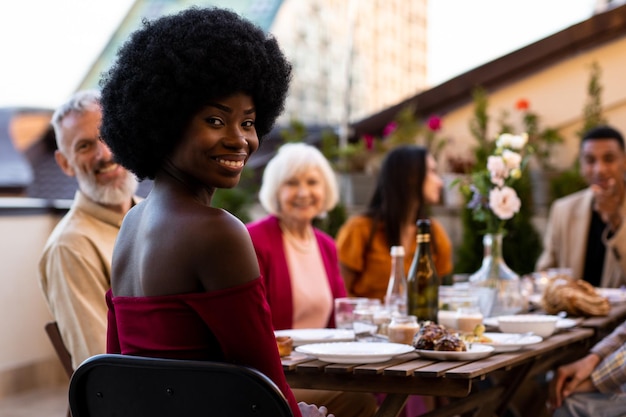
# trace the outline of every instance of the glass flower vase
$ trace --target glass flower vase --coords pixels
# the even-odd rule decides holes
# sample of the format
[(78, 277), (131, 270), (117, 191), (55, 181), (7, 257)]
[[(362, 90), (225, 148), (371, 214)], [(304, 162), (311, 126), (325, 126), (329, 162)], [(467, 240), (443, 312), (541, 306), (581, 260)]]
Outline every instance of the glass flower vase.
[(485, 318), (518, 313), (524, 308), (524, 298), (521, 290), (520, 277), (506, 265), (502, 253), (502, 242), (503, 234), (485, 234), (483, 238), (484, 255), (481, 268), (469, 277), (470, 286), (478, 298), (480, 310)]

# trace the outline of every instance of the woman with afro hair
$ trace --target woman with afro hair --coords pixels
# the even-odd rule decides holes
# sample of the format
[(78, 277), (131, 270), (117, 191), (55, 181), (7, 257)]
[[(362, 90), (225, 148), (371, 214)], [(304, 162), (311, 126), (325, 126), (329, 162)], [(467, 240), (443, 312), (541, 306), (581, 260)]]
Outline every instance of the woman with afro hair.
[(141, 179), (154, 179), (153, 189), (146, 199), (130, 210), (124, 220), (114, 248), (111, 289), (106, 295), (108, 306), (107, 352), (179, 359), (226, 361), (256, 368), (273, 380), (285, 395), (295, 416), (326, 416), (326, 408), (296, 402), (284, 376), (272, 327), (272, 321), (253, 245), (245, 226), (235, 217), (223, 210), (211, 207), (211, 199), (216, 189), (236, 187), (246, 163), (283, 109), (292, 70), (274, 39), (265, 35), (261, 29), (230, 11), (214, 8), (193, 8), (143, 24), (119, 50), (116, 61), (101, 82), (103, 115), (101, 133), (118, 161)]

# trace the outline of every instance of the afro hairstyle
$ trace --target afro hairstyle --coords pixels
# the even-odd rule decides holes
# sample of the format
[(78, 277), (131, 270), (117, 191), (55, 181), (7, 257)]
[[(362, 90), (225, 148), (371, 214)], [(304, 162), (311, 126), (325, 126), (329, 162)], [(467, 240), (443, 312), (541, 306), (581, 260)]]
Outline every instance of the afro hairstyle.
[(111, 149), (117, 161), (131, 171), (140, 179), (148, 178), (153, 179), (167, 156), (176, 148), (185, 128), (195, 113), (212, 101), (242, 92), (251, 96), (256, 109), (255, 127), (260, 141), (271, 130), (277, 118), (283, 110), (291, 76), (291, 67), (274, 38), (265, 34), (260, 28), (231, 11), (217, 8), (193, 8), (144, 23), (142, 28), (134, 32), (118, 52), (116, 62), (103, 76), (101, 81), (103, 117), (101, 128), (102, 138)]

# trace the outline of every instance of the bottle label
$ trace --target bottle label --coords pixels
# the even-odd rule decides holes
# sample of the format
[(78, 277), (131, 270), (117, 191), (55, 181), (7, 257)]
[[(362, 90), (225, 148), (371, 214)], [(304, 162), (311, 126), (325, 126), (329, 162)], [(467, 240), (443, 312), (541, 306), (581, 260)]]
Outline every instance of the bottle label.
[(417, 243), (426, 243), (430, 242), (430, 235), (428, 234), (418, 234), (417, 237)]

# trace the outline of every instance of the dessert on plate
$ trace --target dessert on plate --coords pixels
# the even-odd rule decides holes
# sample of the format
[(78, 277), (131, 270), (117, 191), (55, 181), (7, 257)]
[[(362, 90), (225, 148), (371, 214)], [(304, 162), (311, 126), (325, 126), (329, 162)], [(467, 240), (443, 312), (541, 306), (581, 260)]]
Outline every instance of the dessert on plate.
[(459, 337), (457, 333), (451, 331), (442, 325), (431, 322), (425, 322), (415, 337), (413, 345), (416, 349), (421, 350), (445, 351), (454, 352), (463, 352), (467, 351), (467, 347), (464, 341)]

